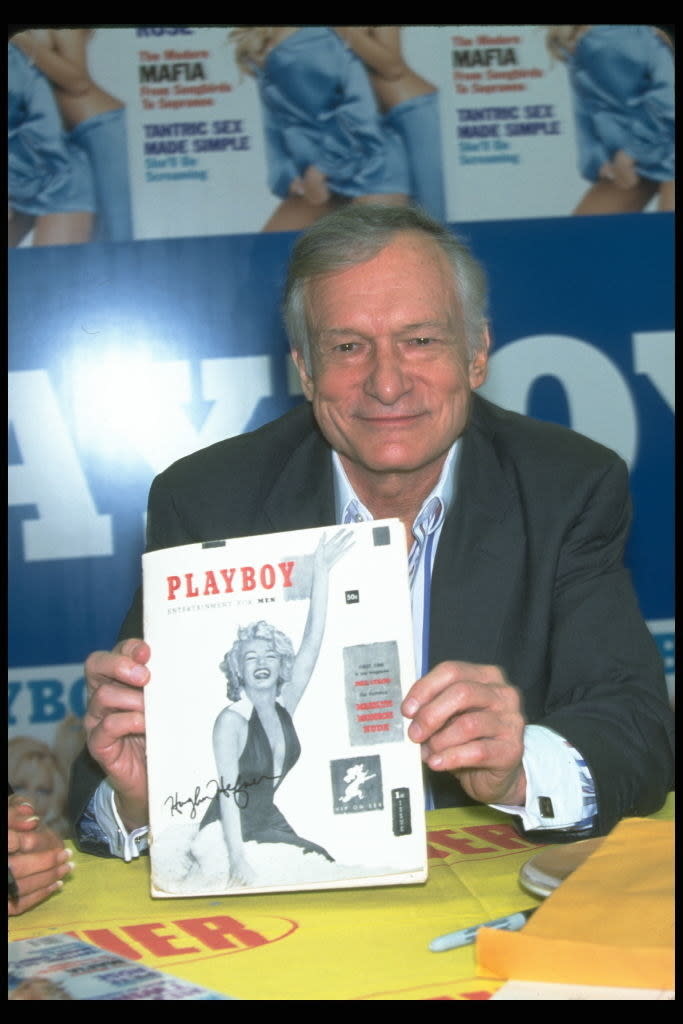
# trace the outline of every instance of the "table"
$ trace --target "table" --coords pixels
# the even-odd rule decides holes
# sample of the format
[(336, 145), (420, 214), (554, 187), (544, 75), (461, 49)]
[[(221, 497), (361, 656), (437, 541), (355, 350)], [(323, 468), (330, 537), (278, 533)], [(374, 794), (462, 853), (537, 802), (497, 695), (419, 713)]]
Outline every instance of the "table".
[[(341, 1000), (488, 999), (502, 983), (476, 977), (474, 946), (437, 954), (429, 951), (428, 942), (437, 935), (540, 904), (540, 900), (526, 893), (517, 882), (520, 868), (540, 848), (516, 835), (506, 815), (484, 806), (428, 811), (429, 878), (426, 884), (317, 892), (154, 900), (149, 894), (149, 865), (147, 857), (129, 864), (75, 852), (75, 870), (60, 892), (26, 914), (10, 920), (10, 940), (66, 931), (112, 951), (240, 999)], [(655, 817), (673, 818), (672, 796)]]

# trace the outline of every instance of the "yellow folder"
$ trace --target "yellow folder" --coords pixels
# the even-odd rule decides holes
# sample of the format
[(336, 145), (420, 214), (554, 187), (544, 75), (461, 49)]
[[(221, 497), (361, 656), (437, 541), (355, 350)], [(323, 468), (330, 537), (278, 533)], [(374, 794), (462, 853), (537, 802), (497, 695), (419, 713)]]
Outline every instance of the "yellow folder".
[(483, 976), (509, 979), (639, 988), (674, 989), (674, 822), (631, 817), (620, 822), (598, 847), (548, 898), (521, 932), (482, 929), (477, 933), (476, 950), (478, 969)]

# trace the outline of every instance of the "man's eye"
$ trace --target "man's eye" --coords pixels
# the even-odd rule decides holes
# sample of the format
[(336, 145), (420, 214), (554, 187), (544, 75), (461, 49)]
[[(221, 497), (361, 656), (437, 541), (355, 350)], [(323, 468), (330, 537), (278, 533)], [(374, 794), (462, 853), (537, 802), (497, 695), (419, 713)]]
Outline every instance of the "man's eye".
[(345, 342), (337, 345), (334, 350), (341, 353), (347, 353), (355, 351), (357, 346), (355, 342)]
[(430, 337), (418, 337), (411, 339), (411, 344), (424, 347), (429, 345), (433, 343), (434, 339)]

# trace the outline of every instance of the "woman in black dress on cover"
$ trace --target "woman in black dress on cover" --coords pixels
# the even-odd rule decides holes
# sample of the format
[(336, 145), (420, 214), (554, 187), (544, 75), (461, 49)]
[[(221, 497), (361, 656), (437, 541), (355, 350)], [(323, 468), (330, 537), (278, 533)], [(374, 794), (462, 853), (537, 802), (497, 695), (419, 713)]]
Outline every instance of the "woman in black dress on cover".
[(298, 759), (301, 747), (291, 718), (311, 678), (320, 650), (326, 619), (329, 570), (351, 545), (351, 533), (341, 529), (329, 539), (323, 537), (314, 554), (312, 585), (308, 615), (299, 651), (295, 653), (290, 638), (263, 620), (240, 629), (235, 643), (220, 665), (228, 679), (228, 697), (235, 702), (246, 696), (254, 707), (248, 719), (232, 704), (221, 710), (214, 725), (213, 744), (218, 774), (223, 786), (209, 808), (202, 822), (203, 827), (220, 818), (230, 864), (230, 885), (249, 885), (255, 882), (255, 873), (245, 854), (244, 843), (250, 841), (290, 844), (333, 860), (326, 850), (296, 834), (274, 803), (277, 788)]

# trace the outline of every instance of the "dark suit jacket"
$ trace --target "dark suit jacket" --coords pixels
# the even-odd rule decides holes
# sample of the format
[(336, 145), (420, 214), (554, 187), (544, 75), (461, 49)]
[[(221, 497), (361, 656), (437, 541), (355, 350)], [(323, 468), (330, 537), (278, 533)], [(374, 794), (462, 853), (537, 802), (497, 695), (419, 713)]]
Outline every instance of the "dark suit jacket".
[[(499, 665), (522, 693), (527, 721), (548, 726), (569, 740), (586, 758), (597, 787), (600, 835), (606, 833), (624, 815), (645, 815), (658, 809), (673, 784), (673, 728), (661, 658), (643, 620), (622, 557), (631, 517), (627, 467), (613, 452), (569, 430), (500, 409), (475, 394), (470, 420), (463, 436), (454, 503), (443, 526), (433, 571), (430, 640), (430, 664), (452, 659)], [(306, 404), (254, 432), (223, 441), (178, 461), (154, 480), (148, 501), (148, 549), (335, 523), (331, 454)], [(102, 775), (87, 755), (82, 755), (73, 774), (70, 811), (77, 818)], [(442, 806), (471, 802), (450, 775), (438, 774), (437, 803)], [(143, 635), (139, 592), (121, 630), (120, 638)]]

